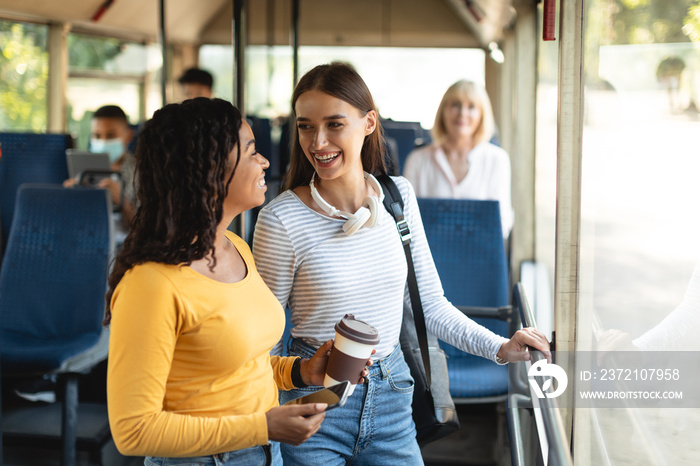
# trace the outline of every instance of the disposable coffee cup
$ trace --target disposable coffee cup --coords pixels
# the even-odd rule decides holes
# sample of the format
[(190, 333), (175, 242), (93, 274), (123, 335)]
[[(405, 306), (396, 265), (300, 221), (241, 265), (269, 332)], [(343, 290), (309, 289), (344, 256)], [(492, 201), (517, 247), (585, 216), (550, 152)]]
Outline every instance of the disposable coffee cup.
[(367, 364), (367, 360), (371, 355), (373, 350), (380, 340), (379, 334), (376, 328), (365, 322), (357, 319), (351, 314), (346, 314), (335, 326), (335, 341), (328, 360), (324, 382), (324, 386), (328, 387), (347, 380), (351, 383), (349, 394), (353, 393), (355, 386), (361, 377), (361, 373)]

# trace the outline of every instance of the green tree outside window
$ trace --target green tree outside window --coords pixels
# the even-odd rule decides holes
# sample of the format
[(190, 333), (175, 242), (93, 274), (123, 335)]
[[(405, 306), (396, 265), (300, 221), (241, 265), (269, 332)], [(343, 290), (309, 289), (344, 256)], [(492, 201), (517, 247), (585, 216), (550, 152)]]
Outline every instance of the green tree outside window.
[(47, 26), (0, 20), (0, 131), (27, 131), (40, 132), (47, 130), (47, 91), (48, 73)]

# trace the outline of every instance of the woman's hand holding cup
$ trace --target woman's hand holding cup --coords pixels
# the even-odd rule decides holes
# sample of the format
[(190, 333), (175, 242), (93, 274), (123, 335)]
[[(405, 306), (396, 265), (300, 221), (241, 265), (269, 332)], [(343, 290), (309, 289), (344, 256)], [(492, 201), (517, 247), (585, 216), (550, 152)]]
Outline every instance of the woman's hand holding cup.
[(348, 379), (351, 384), (349, 394), (353, 393), (356, 384), (364, 382), (364, 378), (368, 375), (368, 368), (371, 364), (370, 356), (377, 352), (374, 348), (380, 341), (377, 329), (366, 322), (355, 319), (354, 314), (346, 314), (335, 326), (336, 333), (333, 349), (329, 356), (323, 385), (328, 387)]
[(323, 384), (327, 364), (331, 349), (333, 344), (333, 340), (329, 340), (322, 345), (321, 345), (312, 358), (308, 359), (302, 359), (300, 365), (300, 371), (303, 382), (308, 385), (314, 385), (319, 386)]
[[(304, 383), (308, 385), (322, 386), (324, 381), (328, 361), (333, 344), (333, 340), (327, 340), (316, 352), (312, 358), (308, 359), (302, 359), (300, 366), (300, 372)], [(369, 375), (368, 367), (374, 364), (372, 360), (368, 359), (365, 366), (361, 374), (361, 378), (357, 383), (364, 383), (364, 377)], [(377, 352), (374, 348), (371, 353), (372, 355)]]

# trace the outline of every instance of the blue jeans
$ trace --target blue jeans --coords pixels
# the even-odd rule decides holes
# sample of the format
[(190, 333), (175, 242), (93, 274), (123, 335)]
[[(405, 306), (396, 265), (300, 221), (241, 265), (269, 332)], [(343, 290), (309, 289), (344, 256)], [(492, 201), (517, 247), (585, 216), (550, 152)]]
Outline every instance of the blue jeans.
[(145, 466), (241, 466), (279, 466), (283, 465), (278, 442), (270, 442), (269, 445), (253, 447), (241, 450), (207, 456), (179, 458), (153, 457), (146, 457), (144, 463)]
[[(358, 466), (373, 465), (399, 465), (403, 466), (424, 465), (415, 436), (416, 432), (412, 416), (412, 401), (414, 382), (399, 345), (387, 358), (373, 362), (365, 383), (357, 386), (343, 407), (328, 411), (319, 431), (306, 442), (298, 446), (280, 444), (285, 466), (337, 466), (349, 464)], [(309, 387), (280, 392), (280, 404), (317, 390), (322, 387)], [(308, 358), (314, 354), (314, 349), (296, 339), (291, 342), (290, 354)]]

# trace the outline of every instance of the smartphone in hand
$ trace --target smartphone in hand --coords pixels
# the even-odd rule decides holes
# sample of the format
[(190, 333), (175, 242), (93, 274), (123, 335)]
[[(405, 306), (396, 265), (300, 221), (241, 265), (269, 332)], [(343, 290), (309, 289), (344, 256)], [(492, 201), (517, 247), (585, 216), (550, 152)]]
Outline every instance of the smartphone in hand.
[(322, 389), (301, 397), (289, 401), (284, 405), (294, 405), (312, 403), (326, 403), (327, 405), (326, 411), (343, 406), (347, 399), (349, 390), (351, 385), (349, 381), (344, 381), (332, 386)]

